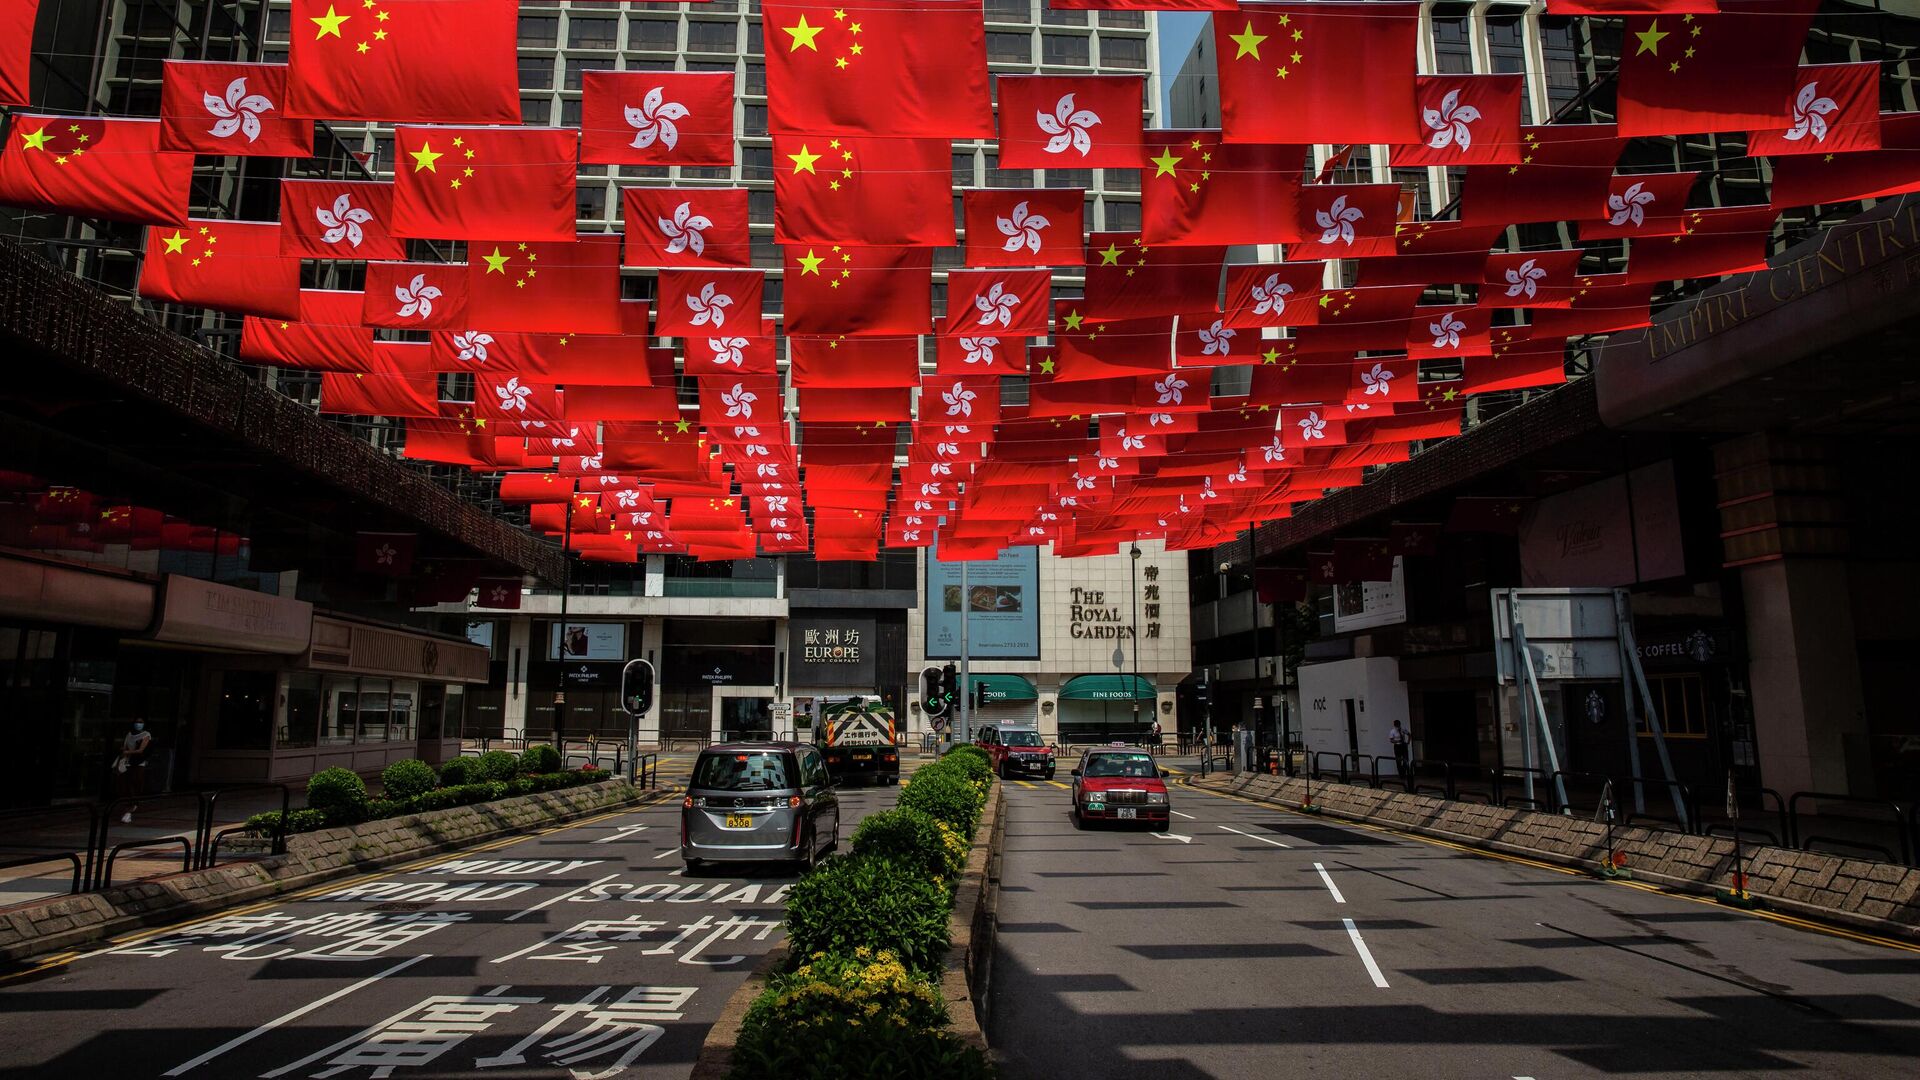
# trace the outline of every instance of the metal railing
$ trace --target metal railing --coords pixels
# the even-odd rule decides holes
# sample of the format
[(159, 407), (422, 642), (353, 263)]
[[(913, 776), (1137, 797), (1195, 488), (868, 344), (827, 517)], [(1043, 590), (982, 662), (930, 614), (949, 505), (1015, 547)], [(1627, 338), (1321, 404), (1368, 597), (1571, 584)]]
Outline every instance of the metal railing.
[(99, 825), (99, 808), (92, 802), (47, 808), (0, 811), (0, 869), (60, 862), (70, 863), (72, 868), (71, 894), (81, 892), (90, 873)]
[[(1858, 851), (1876, 852), (1885, 855), (1888, 861), (1915, 865), (1915, 815), (1911, 807), (1895, 801), (1819, 792), (1796, 792), (1787, 801), (1788, 827), (1795, 849), (1811, 851), (1815, 843)], [(1877, 835), (1871, 840), (1828, 835), (1808, 835), (1803, 831), (1800, 807), (1802, 800), (1835, 805), (1888, 810), (1888, 816), (1880, 817), (1855, 814), (1828, 814), (1812, 815), (1821, 823), (1844, 822), (1875, 827)], [(1882, 830), (1890, 824), (1893, 828), (1894, 849), (1872, 841), (1885, 838)]]
[(659, 786), (659, 767), (658, 754), (650, 752), (639, 756), (635, 760), (635, 782), (641, 789), (651, 789)]

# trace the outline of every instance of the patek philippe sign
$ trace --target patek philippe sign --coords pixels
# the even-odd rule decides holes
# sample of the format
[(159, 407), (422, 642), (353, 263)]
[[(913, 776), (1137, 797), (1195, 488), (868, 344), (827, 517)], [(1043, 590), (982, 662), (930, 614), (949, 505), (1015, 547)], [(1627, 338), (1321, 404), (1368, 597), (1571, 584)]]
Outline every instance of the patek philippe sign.
[(796, 616), (789, 620), (789, 683), (796, 687), (867, 687), (873, 685), (875, 674), (876, 619)]

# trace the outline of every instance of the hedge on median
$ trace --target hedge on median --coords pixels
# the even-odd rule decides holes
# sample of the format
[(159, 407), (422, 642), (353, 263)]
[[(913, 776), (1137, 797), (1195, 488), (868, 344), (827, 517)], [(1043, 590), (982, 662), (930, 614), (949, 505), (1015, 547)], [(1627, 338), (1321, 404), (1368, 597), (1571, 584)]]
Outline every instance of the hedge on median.
[[(498, 771), (485, 769), (485, 754), (476, 765), (459, 767), (449, 761), (435, 780), (432, 767), (413, 759), (392, 764), (383, 773), (383, 795), (371, 799), (361, 778), (345, 768), (329, 768), (313, 775), (308, 784), (308, 808), (288, 812), (284, 830), (287, 835), (547, 791), (603, 781), (612, 776), (608, 770), (588, 768), (517, 775), (509, 772), (507, 779), (472, 779)], [(254, 836), (271, 836), (280, 824), (281, 811), (272, 811), (250, 816), (243, 825)], [(517, 769), (519, 760), (501, 752)]]

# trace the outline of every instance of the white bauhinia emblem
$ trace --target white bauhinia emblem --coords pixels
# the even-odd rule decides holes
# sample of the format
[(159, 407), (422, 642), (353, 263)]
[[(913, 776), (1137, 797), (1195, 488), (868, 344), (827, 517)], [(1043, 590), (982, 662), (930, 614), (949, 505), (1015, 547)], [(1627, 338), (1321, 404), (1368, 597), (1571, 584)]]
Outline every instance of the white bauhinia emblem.
[(1248, 482), (1247, 467), (1243, 464), (1234, 471), (1227, 474), (1226, 481), (1230, 484), (1243, 484)]
[(960, 337), (957, 342), (964, 353), (963, 361), (968, 364), (992, 364), (995, 360), (995, 350), (1000, 343), (998, 337)]
[(598, 470), (602, 468), (603, 455), (598, 454), (594, 455), (581, 457), (581, 468), (587, 470)]
[(393, 565), (397, 556), (397, 550), (392, 545), (384, 543), (378, 548), (374, 550), (375, 562), (380, 565)]
[(971, 417), (972, 403), (977, 398), (977, 392), (968, 388), (962, 383), (956, 381), (950, 389), (942, 393), (941, 399), (947, 406), (947, 417), (962, 416)]
[(1087, 156), (1093, 147), (1089, 128), (1101, 123), (1101, 118), (1091, 110), (1075, 108), (1074, 96), (1070, 93), (1059, 98), (1052, 112), (1036, 111), (1036, 121), (1042, 132), (1050, 136), (1044, 150), (1051, 154), (1060, 154), (1071, 147), (1083, 157)]
[(1013, 313), (1021, 302), (1021, 298), (1006, 289), (1004, 282), (994, 282), (985, 294), (975, 296), (974, 305), (978, 315), (977, 324), (983, 326), (999, 325), (1004, 328), (1010, 327)]
[(771, 451), (767, 446), (756, 443), (748, 443), (743, 445), (743, 455), (748, 458), (752, 458), (758, 456), (771, 457)]
[(942, 485), (937, 482), (923, 482), (920, 486), (920, 494), (923, 496), (937, 496), (941, 494)]
[(426, 283), (424, 274), (414, 276), (408, 285), (395, 285), (395, 299), (401, 303), (395, 314), (403, 318), (417, 316), (423, 320), (431, 316), (433, 301), (443, 296), (441, 288)]
[(1436, 150), (1454, 146), (1463, 152), (1471, 146), (1471, 125), (1480, 119), (1481, 114), (1475, 106), (1459, 104), (1461, 89), (1453, 89), (1444, 96), (1439, 109), (1423, 109), (1422, 118), (1431, 133), (1427, 141), (1429, 147)]
[(359, 247), (365, 237), (361, 226), (372, 221), (373, 214), (364, 208), (352, 206), (351, 193), (343, 193), (336, 198), (330, 208), (323, 206), (315, 208), (315, 216), (323, 228), (322, 243), (334, 244), (345, 238), (351, 247)]
[(1530, 298), (1536, 297), (1539, 282), (1547, 276), (1546, 270), (1536, 265), (1536, 259), (1526, 259), (1519, 267), (1508, 269), (1505, 273), (1505, 279), (1508, 284), (1505, 296), (1512, 297), (1524, 296)]
[(517, 376), (509, 378), (507, 382), (494, 388), (499, 401), (499, 408), (504, 412), (527, 411), (527, 400), (531, 394), (531, 388), (520, 384), (519, 380)]
[(1036, 255), (1041, 252), (1043, 244), (1041, 231), (1049, 227), (1050, 221), (1040, 214), (1030, 212), (1027, 200), (1017, 203), (1008, 217), (996, 217), (996, 225), (1005, 238), (1003, 250), (1007, 252), (1018, 252), (1023, 248)]
[(763, 501), (766, 512), (770, 514), (785, 513), (788, 508), (789, 496), (764, 496)]
[(721, 394), (721, 400), (726, 409), (727, 417), (742, 417), (749, 418), (753, 415), (752, 408), (758, 397), (755, 393), (744, 388), (743, 384), (735, 383), (731, 389)]
[(1460, 343), (1460, 335), (1466, 325), (1451, 312), (1445, 312), (1435, 321), (1429, 323), (1429, 330), (1433, 337), (1432, 348), (1457, 348)]
[(1097, 482), (1094, 477), (1081, 476), (1077, 474), (1074, 477), (1076, 490), (1091, 490), (1095, 487)]
[(1170, 374), (1164, 379), (1153, 382), (1153, 387), (1158, 396), (1157, 404), (1164, 405), (1182, 403), (1184, 391), (1190, 383), (1176, 374)]
[(918, 530), (909, 530), (902, 533), (902, 541), (905, 543), (913, 543), (920, 541), (920, 534)]
[(771, 462), (759, 464), (756, 469), (758, 477), (767, 478), (777, 478), (780, 471), (780, 467), (779, 463)]
[(1143, 450), (1145, 446), (1145, 436), (1135, 435), (1130, 435), (1123, 429), (1120, 433), (1120, 441), (1122, 450)]
[(1322, 244), (1344, 243), (1352, 244), (1356, 237), (1355, 225), (1364, 219), (1364, 212), (1358, 207), (1348, 206), (1346, 196), (1342, 195), (1335, 198), (1327, 209), (1315, 211), (1316, 224), (1323, 230), (1318, 242)]
[(1151, 413), (1148, 417), (1150, 429), (1164, 426), (1172, 426), (1175, 422), (1175, 417), (1170, 413)]
[(1819, 95), (1817, 82), (1810, 82), (1799, 90), (1793, 106), (1791, 127), (1782, 135), (1787, 141), (1798, 141), (1811, 135), (1815, 142), (1824, 142), (1829, 130), (1828, 116), (1840, 108), (1833, 99)]
[(1302, 433), (1301, 438), (1309, 441), (1325, 439), (1326, 422), (1317, 411), (1312, 411), (1298, 421), (1297, 425)]
[(1196, 334), (1204, 347), (1202, 355), (1211, 356), (1216, 355), (1225, 357), (1230, 354), (1232, 339), (1237, 335), (1235, 330), (1224, 327), (1223, 320), (1215, 320), (1210, 327), (1199, 329)]
[(1256, 303), (1253, 309), (1255, 315), (1279, 315), (1283, 313), (1287, 297), (1294, 293), (1291, 285), (1281, 282), (1279, 273), (1269, 274), (1265, 281), (1252, 287), (1251, 293)]
[(455, 334), (452, 340), (457, 350), (457, 359), (464, 361), (486, 362), (488, 358), (487, 348), (494, 343), (494, 339), (490, 334), (476, 331)]
[(716, 283), (709, 282), (696, 294), (685, 297), (686, 306), (694, 313), (689, 323), (695, 326), (711, 325), (717, 328), (723, 326), (725, 321), (725, 309), (733, 305), (734, 301), (730, 295), (717, 292)]
[(960, 452), (960, 448), (958, 443), (954, 442), (938, 442), (936, 445), (936, 453), (941, 456), (957, 456)]
[(1211, 477), (1203, 477), (1203, 487), (1199, 495), (1200, 500), (1209, 500), (1216, 499), (1220, 497), (1219, 493), (1214, 489)]
[(624, 110), (626, 120), (636, 131), (631, 148), (649, 148), (657, 141), (669, 151), (676, 149), (679, 134), (675, 121), (688, 117), (689, 110), (681, 103), (664, 100), (664, 87), (656, 86), (648, 91), (640, 107), (628, 106)]
[(1119, 466), (1117, 458), (1102, 456), (1096, 456), (1096, 467), (1103, 471), (1110, 471), (1117, 470)]
[(1645, 222), (1645, 208), (1656, 202), (1654, 193), (1645, 189), (1644, 182), (1634, 182), (1621, 193), (1608, 195), (1609, 224), (1616, 227), (1627, 224), (1639, 226)]
[(615, 492), (616, 501), (618, 506), (623, 508), (637, 506), (640, 493), (637, 489), (623, 489)]
[(704, 231), (713, 227), (711, 220), (703, 215), (695, 214), (692, 210), (690, 202), (682, 202), (675, 209), (672, 218), (655, 218), (661, 233), (668, 241), (665, 250), (669, 255), (689, 251), (696, 256), (703, 255), (705, 246)]
[(744, 352), (750, 343), (742, 337), (707, 338), (707, 344), (713, 353), (712, 360), (716, 365), (722, 366), (731, 365), (739, 368), (744, 362)]
[(1362, 372), (1360, 377), (1367, 395), (1379, 394), (1383, 397), (1391, 393), (1390, 384), (1395, 375), (1381, 363), (1376, 363), (1370, 371)]
[(246, 77), (242, 76), (233, 80), (226, 89), (224, 97), (210, 93), (203, 93), (203, 106), (217, 121), (208, 132), (217, 138), (228, 138), (237, 132), (243, 134), (249, 143), (256, 141), (262, 132), (260, 114), (274, 110), (276, 106), (264, 95), (247, 93)]
[(1262, 447), (1263, 462), (1267, 463), (1284, 462), (1286, 458), (1285, 447), (1277, 436), (1270, 445)]

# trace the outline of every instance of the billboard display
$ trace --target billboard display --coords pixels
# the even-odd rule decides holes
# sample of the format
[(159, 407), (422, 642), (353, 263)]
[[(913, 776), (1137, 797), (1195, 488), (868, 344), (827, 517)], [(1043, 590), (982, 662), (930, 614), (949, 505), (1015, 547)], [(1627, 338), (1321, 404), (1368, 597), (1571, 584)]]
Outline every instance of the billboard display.
[[(1040, 656), (1038, 547), (1009, 548), (993, 560), (947, 563), (938, 560), (937, 545), (927, 548), (926, 615), (926, 656), (930, 659), (957, 659), (960, 654), (962, 616), (967, 618), (968, 654), (977, 659), (1039, 660)], [(964, 564), (966, 580), (964, 591), (961, 579)]]
[(551, 624), (548, 660), (622, 661), (626, 659), (625, 623), (586, 623), (570, 622)]

